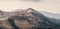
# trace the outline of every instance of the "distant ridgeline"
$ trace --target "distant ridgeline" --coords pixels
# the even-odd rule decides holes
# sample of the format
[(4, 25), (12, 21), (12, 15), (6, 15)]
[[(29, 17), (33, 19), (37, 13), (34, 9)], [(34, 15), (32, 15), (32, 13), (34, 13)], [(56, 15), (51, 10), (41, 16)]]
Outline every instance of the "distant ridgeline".
[(13, 13), (10, 12), (8, 12), (2, 11), (0, 10), (0, 18), (4, 18), (9, 16)]

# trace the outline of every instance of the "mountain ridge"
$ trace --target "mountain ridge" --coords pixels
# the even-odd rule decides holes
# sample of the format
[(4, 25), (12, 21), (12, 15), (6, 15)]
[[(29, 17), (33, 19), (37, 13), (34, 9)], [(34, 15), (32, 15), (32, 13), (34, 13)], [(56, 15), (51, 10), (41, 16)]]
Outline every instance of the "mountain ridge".
[[(25, 10), (21, 10), (21, 11), (14, 11), (14, 12), (12, 12), (9, 14), (9, 17), (7, 16), (8, 18), (5, 20), (6, 21), (5, 24), (7, 24), (8, 27), (9, 27), (9, 29), (11, 29), (12, 26), (12, 29), (60, 29), (60, 24), (59, 24), (60, 22), (59, 21), (57, 21), (57, 19), (51, 18), (45, 16), (41, 13), (35, 10), (35, 9), (29, 8)], [(2, 29), (4, 28), (7, 28), (7, 27), (4, 27), (4, 25), (2, 26), (3, 28)], [(1, 24), (2, 22), (0, 22)], [(1, 20), (0, 21), (1, 21)], [(0, 28), (1, 28), (1, 27)]]

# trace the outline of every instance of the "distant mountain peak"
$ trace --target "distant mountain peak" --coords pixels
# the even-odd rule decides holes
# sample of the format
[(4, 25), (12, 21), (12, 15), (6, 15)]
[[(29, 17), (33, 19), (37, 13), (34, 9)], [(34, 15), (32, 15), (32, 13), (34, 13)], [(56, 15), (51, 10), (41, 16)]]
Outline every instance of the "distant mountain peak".
[(33, 10), (35, 9), (29, 8), (26, 10)]
[[(24, 29), (50, 29), (48, 28), (56, 29), (60, 29), (60, 21), (59, 21), (56, 19), (50, 18), (45, 16), (41, 13), (40, 13), (34, 9), (30, 8), (26, 9), (18, 9), (15, 11), (12, 12), (14, 13), (10, 12), (4, 12), (4, 15), (1, 15), (2, 18), (8, 17), (6, 20), (8, 21), (4, 22), (5, 24), (3, 24), (3, 28), (5, 25), (6, 24), (6, 26), (11, 27), (10, 26), (14, 28), (15, 29), (21, 29), (19, 28)], [(1, 25), (0, 29), (2, 27)], [(3, 23), (2, 21), (1, 23)], [(8, 27), (4, 27), (6, 28)], [(16, 14), (16, 15), (15, 16), (15, 14)]]
[(27, 10), (32, 11), (36, 11), (36, 10), (32, 8), (28, 8)]

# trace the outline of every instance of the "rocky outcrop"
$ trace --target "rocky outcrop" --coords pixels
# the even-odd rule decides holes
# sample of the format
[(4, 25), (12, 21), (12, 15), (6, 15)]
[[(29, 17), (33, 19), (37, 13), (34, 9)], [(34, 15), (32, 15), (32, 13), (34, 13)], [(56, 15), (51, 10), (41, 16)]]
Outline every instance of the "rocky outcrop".
[(7, 22), (7, 18), (2, 18), (4, 19), (0, 19), (0, 29), (12, 29), (13, 27)]

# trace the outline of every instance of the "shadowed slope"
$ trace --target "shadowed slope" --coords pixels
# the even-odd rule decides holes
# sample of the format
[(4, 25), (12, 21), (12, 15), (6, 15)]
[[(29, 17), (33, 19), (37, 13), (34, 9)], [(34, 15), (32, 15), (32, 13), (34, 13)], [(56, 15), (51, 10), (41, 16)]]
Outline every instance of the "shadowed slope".
[(8, 21), (13, 28), (15, 29), (19, 29), (15, 24), (14, 20), (12, 19), (8, 19)]

